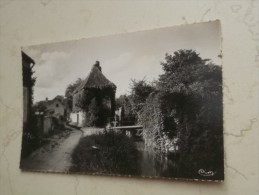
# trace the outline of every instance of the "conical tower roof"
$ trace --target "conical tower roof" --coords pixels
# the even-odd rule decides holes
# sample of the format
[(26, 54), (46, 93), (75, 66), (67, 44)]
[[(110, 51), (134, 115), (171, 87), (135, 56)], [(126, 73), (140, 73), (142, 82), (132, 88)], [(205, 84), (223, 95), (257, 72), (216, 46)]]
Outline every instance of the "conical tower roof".
[(98, 61), (97, 62), (97, 63), (93, 65), (93, 66), (89, 74), (86, 78), (79, 86), (79, 87), (75, 89), (74, 94), (82, 90), (83, 89), (100, 89), (109, 88), (116, 89), (116, 85), (107, 79), (102, 73), (101, 68)]

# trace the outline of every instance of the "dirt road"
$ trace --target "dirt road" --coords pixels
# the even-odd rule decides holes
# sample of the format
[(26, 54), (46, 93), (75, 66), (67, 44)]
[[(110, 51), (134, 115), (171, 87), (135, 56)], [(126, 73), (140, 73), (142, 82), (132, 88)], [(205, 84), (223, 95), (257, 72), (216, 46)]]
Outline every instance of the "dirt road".
[(25, 159), (21, 160), (21, 168), (25, 170), (38, 171), (64, 172), (68, 172), (70, 168), (71, 164), (71, 156), (74, 149), (77, 145), (81, 137), (82, 137), (98, 133), (102, 131), (102, 129), (92, 128), (82, 128), (81, 130), (77, 130), (67, 131), (61, 134), (53, 136), (49, 144), (45, 145), (33, 152), (30, 156)]
[(25, 159), (21, 161), (21, 168), (23, 169), (39, 171), (46, 171), (63, 172), (68, 172), (71, 165), (71, 155), (73, 151), (73, 150), (78, 143), (83, 134), (83, 132), (79, 130), (73, 130), (65, 134), (65, 133), (61, 135), (57, 135), (52, 139), (50, 143), (40, 148), (33, 152), (30, 156)]

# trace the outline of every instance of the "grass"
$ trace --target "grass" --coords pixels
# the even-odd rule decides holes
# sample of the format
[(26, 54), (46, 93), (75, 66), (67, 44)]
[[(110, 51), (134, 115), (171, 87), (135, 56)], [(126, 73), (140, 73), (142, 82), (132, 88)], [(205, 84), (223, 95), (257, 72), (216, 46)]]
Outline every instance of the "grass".
[(77, 146), (74, 150), (72, 156), (72, 160), (73, 164), (70, 171), (75, 172), (97, 173), (102, 174), (114, 174), (131, 175), (135, 175), (139, 174), (139, 168), (138, 164), (139, 154), (135, 144), (131, 139), (124, 135), (112, 132), (103, 132), (105, 133), (96, 134), (88, 136), (82, 138)]

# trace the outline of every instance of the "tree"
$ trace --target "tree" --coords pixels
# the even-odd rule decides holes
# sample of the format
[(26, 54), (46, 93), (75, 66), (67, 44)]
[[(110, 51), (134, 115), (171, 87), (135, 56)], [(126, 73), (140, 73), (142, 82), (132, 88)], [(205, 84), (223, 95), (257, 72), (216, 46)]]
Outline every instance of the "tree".
[(135, 112), (134, 112), (132, 100), (132, 96), (130, 95), (121, 95), (120, 97), (116, 99), (116, 103), (117, 109), (122, 108), (121, 112), (122, 116), (121, 126), (122, 125), (134, 125), (137, 121), (137, 117)]
[(159, 78), (158, 84), (157, 86), (161, 96), (162, 108), (163, 115), (176, 123), (175, 130), (181, 141), (181, 155), (185, 161), (192, 161), (198, 164), (202, 163), (205, 167), (213, 165), (217, 166), (222, 165), (223, 153), (223, 132), (223, 124), (222, 87), (222, 74), (221, 67), (217, 66), (207, 59), (202, 59), (199, 54), (192, 50), (179, 50), (172, 55), (166, 54), (165, 61), (161, 63), (164, 73)]
[(155, 87), (151, 84), (146, 81), (145, 78), (141, 80), (130, 80), (132, 81), (131, 86), (131, 94), (129, 97), (129, 99), (132, 105), (133, 112), (137, 113), (135, 114), (138, 115), (139, 115), (139, 111), (141, 110), (143, 106), (146, 101), (147, 97), (153, 92), (155, 91)]
[(161, 63), (164, 71), (167, 73), (171, 73), (175, 71), (177, 69), (189, 66), (194, 66), (204, 64), (208, 61), (210, 60), (208, 59), (202, 59), (199, 55), (199, 54), (192, 50), (179, 50), (175, 52), (173, 56), (167, 53), (166, 54), (165, 58), (166, 62), (163, 62)]
[(47, 109), (46, 105), (44, 101), (39, 101), (41, 102), (38, 102), (34, 105), (33, 105), (32, 109), (33, 107), (33, 111), (34, 113), (37, 112), (45, 112)]
[(132, 79), (130, 85), (131, 92), (130, 95), (121, 95), (118, 99), (117, 97), (116, 102), (117, 108), (118, 108), (122, 107), (125, 115), (125, 121), (128, 125), (132, 125), (138, 122), (140, 112), (146, 100), (151, 93), (155, 91), (155, 86), (154, 88), (153, 84), (147, 82), (144, 77), (144, 79), (140, 80), (136, 80)]

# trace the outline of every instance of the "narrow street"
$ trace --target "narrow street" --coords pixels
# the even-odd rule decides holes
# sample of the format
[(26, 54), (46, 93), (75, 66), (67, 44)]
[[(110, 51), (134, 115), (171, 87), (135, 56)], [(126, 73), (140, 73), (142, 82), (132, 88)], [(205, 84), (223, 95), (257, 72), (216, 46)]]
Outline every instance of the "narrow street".
[(55, 135), (52, 137), (50, 143), (43, 146), (35, 151), (28, 157), (22, 160), (21, 165), (22, 169), (27, 170), (41, 171), (62, 172), (68, 172), (70, 168), (71, 164), (71, 156), (74, 149), (77, 145), (81, 137), (90, 135), (98, 133), (102, 131), (102, 129), (92, 128), (82, 128), (82, 130), (78, 130), (74, 129), (70, 131), (64, 131), (64, 133)]
[(82, 131), (78, 130), (73, 130), (59, 135), (54, 135), (52, 140), (48, 144), (43, 146), (35, 151), (28, 157), (26, 159), (22, 160), (21, 165), (22, 168), (28, 170), (45, 171), (62, 172), (68, 172), (71, 165), (71, 155), (73, 151), (73, 150), (78, 143), (83, 134)]

